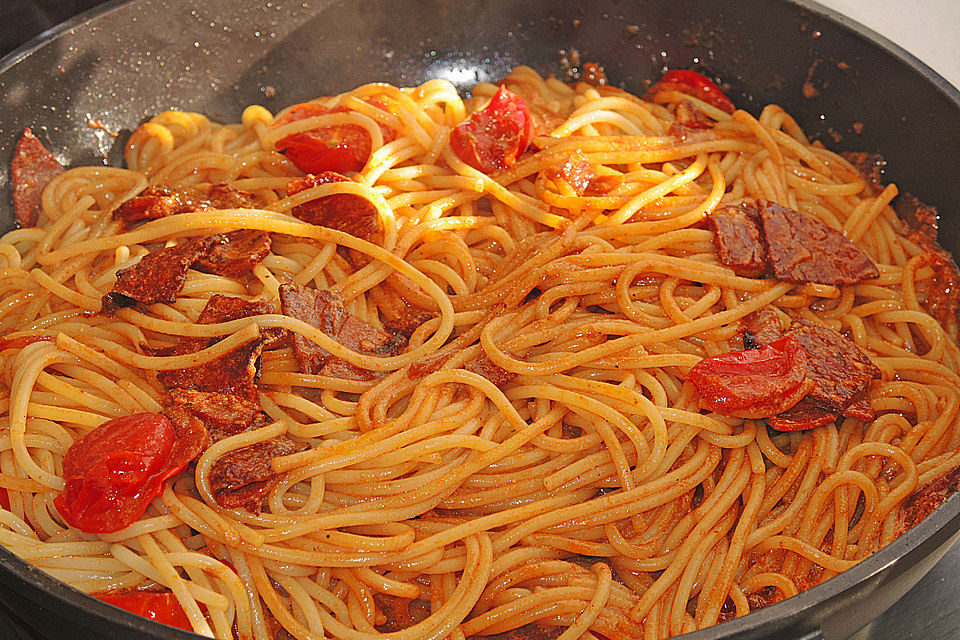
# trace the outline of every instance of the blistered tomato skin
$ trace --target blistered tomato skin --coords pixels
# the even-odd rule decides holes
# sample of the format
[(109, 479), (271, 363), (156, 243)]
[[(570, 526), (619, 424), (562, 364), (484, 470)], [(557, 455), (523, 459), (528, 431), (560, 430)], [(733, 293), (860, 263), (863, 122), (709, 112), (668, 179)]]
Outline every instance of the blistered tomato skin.
[(145, 591), (133, 591), (127, 592), (90, 594), (103, 601), (145, 618), (189, 631), (194, 630), (186, 614), (172, 592), (168, 591), (155, 592)]
[(660, 91), (665, 90), (676, 91), (690, 95), (716, 107), (721, 110), (732, 114), (735, 109), (734, 105), (718, 86), (706, 77), (699, 73), (687, 70), (670, 70), (656, 83), (649, 89), (646, 95), (648, 100)]
[(482, 109), (473, 112), (470, 117), (451, 132), (450, 145), (456, 156), (470, 166), (484, 173), (492, 173), (506, 169), (515, 164), (517, 160), (527, 149), (532, 133), (533, 123), (529, 108), (523, 98), (501, 86), (488, 104)]
[(800, 342), (791, 334), (758, 349), (731, 352), (705, 358), (692, 368), (685, 379), (696, 387), (700, 395), (700, 406), (718, 413), (743, 417), (758, 418), (774, 416), (796, 404), (803, 395), (799, 393), (806, 378), (806, 355)]
[(88, 533), (110, 533), (128, 526), (143, 514), (151, 500), (159, 494), (164, 481), (183, 470), (190, 461), (176, 446), (176, 434), (170, 421), (162, 414), (140, 413), (106, 422), (73, 444), (68, 450), (63, 460), (64, 491), (55, 500), (55, 506), (69, 525)]

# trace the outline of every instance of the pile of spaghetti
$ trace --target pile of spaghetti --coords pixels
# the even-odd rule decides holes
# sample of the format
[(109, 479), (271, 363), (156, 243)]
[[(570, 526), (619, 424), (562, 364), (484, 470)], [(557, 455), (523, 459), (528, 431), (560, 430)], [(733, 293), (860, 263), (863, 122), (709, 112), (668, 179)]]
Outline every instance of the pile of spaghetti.
[(251, 105), (237, 124), (217, 124), (195, 113), (163, 112), (132, 133), (124, 167), (62, 167), (28, 130), (12, 167), (21, 227), (0, 238), (0, 544), (54, 576), (90, 594), (214, 638), (472, 639), (507, 632), (526, 638), (664, 638), (740, 616), (833, 577), (895, 539), (955, 490), (960, 455), (956, 267), (936, 243), (935, 211), (877, 180), (880, 159), (861, 154), (842, 157), (808, 140), (784, 110), (768, 105), (757, 117), (737, 109), (702, 75), (672, 71), (642, 99), (598, 82), (568, 85), (520, 67), (499, 86), (480, 84), (466, 103), (446, 80), (403, 89), (376, 83), (277, 113)]

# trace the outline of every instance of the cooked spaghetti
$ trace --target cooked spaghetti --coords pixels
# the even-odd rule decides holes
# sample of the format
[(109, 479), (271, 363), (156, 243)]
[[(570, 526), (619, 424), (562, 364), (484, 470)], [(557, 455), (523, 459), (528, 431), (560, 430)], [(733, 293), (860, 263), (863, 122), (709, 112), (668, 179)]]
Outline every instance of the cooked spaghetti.
[[(955, 484), (960, 452), (955, 266), (937, 245), (929, 215), (910, 228), (893, 210), (897, 189), (868, 179), (846, 159), (810, 141), (782, 108), (769, 105), (757, 116), (727, 107), (715, 87), (684, 79), (655, 86), (646, 100), (602, 85), (561, 83), (520, 67), (499, 88), (481, 83), (466, 104), (446, 80), (403, 90), (378, 83), (277, 113), (251, 105), (237, 124), (221, 125), (195, 113), (163, 112), (132, 133), (124, 167), (77, 167), (28, 181), (25, 165), (50, 165), (41, 151), (25, 152), (18, 194), (36, 191), (38, 223), (7, 233), (0, 242), (0, 482), (7, 499), (0, 511), (0, 544), (88, 594), (165, 597), (170, 622), (219, 639), (334, 638), (353, 640), (481, 637), (513, 630), (532, 638), (664, 638), (740, 616), (832, 577), (885, 546), (932, 509)], [(843, 251), (855, 253), (858, 267), (836, 260), (839, 276), (793, 275), (794, 262), (821, 267)], [(776, 239), (778, 219), (838, 246)], [(822, 373), (831, 348), (862, 368)], [(761, 252), (752, 258), (724, 240), (727, 231)], [(763, 374), (749, 363), (764, 358), (785, 371)], [(709, 390), (747, 379), (730, 397)]]

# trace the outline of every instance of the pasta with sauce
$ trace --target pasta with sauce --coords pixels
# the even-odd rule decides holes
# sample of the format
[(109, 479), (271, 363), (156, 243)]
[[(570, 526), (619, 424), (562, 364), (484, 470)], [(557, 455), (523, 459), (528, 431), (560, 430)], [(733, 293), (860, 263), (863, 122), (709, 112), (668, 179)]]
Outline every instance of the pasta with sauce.
[(481, 83), (466, 103), (445, 80), (402, 89), (378, 83), (274, 113), (248, 106), (240, 123), (221, 125), (195, 113), (163, 112), (133, 132), (123, 167), (61, 167), (28, 131), (14, 161), (15, 198), (22, 227), (0, 238), (3, 307), (0, 313), (0, 483), (8, 499), (0, 513), (0, 544), (68, 584), (125, 607), (158, 607), (163, 621), (216, 638), (476, 638), (509, 632), (525, 638), (664, 638), (740, 616), (830, 578), (889, 543), (956, 489), (960, 450), (955, 265), (936, 243), (930, 208), (870, 179), (868, 155), (842, 157), (809, 140), (784, 110), (768, 105), (757, 117), (738, 109), (699, 73), (669, 72), (643, 99), (601, 84), (567, 85), (521, 66), (498, 87)]

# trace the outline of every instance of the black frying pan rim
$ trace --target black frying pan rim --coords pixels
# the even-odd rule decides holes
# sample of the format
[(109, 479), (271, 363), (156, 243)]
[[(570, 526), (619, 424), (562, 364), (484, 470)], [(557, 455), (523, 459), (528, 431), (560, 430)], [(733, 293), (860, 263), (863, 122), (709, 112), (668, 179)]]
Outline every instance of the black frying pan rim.
[[(815, 605), (875, 576), (951, 526), (956, 530), (960, 525), (960, 495), (954, 493), (937, 509), (913, 528), (876, 553), (830, 579), (783, 601), (737, 619), (681, 636), (687, 640), (702, 640), (723, 637), (730, 633), (748, 633), (778, 620), (795, 618)], [(167, 640), (199, 640), (202, 636), (154, 622), (105, 603), (59, 580), (21, 559), (0, 545), (0, 571), (7, 571), (57, 601), (61, 601), (127, 628), (131, 633), (166, 634)], [(853, 19), (811, 0), (780, 0), (822, 17), (889, 53), (938, 90), (960, 111), (960, 90), (929, 66), (892, 41)], [(111, 0), (77, 15), (39, 34), (0, 60), (0, 75), (42, 47), (66, 33), (135, 0)], [(957, 532), (953, 531), (944, 536), (938, 547)], [(810, 626), (807, 631), (816, 633), (817, 626)]]

